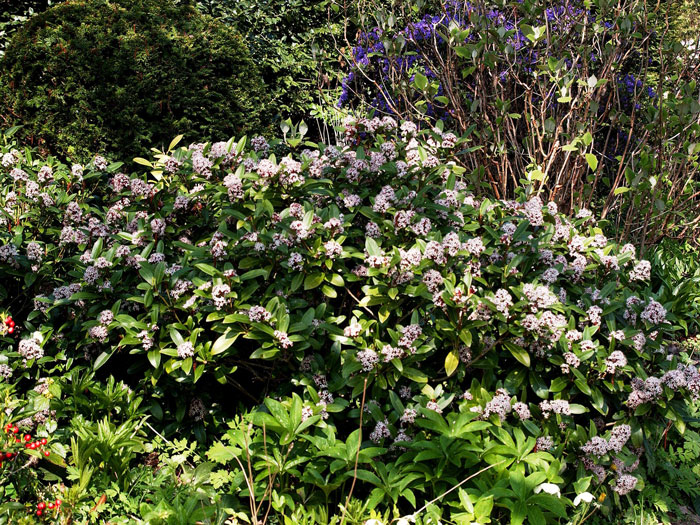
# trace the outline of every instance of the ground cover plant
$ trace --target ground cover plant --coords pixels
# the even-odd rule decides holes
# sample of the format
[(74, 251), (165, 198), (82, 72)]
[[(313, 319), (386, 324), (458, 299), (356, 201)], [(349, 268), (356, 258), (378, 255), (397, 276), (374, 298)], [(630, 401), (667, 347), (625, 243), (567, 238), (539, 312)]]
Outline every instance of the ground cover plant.
[[(567, 516), (610, 515), (627, 507), (647, 482), (649, 461), (668, 439), (670, 428), (684, 431), (687, 400), (700, 390), (699, 372), (673, 338), (686, 332), (688, 321), (673, 314), (671, 289), (651, 286), (651, 264), (636, 257), (634, 246), (609, 242), (592, 213), (582, 208), (569, 218), (531, 192), (509, 202), (475, 197), (454, 157), (464, 140), (438, 127), (421, 131), (411, 122), (376, 117), (346, 122), (344, 147), (305, 143), (298, 130), (270, 143), (260, 137), (182, 147), (177, 139), (130, 175), (122, 173), (123, 164), (96, 157), (86, 165), (69, 165), (18, 147), (10, 132), (2, 151), (2, 305), (12, 320), (3, 330), (2, 376), (29, 394), (26, 413), (55, 410), (85, 423), (82, 440), (62, 454), (78, 480), (94, 461), (115, 476), (114, 496), (129, 490), (130, 468), (147, 456), (146, 436), (197, 440), (210, 488), (228, 495), (226, 508), (241, 517), (301, 519), (300, 511), (322, 523), (334, 513), (355, 519), (409, 516), (421, 509), (418, 518), (458, 522), (557, 522)], [(43, 384), (61, 385), (47, 401), (37, 402)], [(15, 416), (8, 423), (41, 429), (42, 423)], [(112, 375), (120, 383), (102, 392), (98, 385)], [(64, 512), (82, 512), (77, 494)], [(85, 457), (79, 450), (85, 445), (101, 451)]]

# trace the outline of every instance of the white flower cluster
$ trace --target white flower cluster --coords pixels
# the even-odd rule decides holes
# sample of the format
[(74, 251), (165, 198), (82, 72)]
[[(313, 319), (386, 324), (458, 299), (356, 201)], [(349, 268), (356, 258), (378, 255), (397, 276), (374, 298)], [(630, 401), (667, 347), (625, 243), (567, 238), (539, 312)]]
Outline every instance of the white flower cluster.
[(188, 341), (186, 341), (178, 345), (177, 350), (178, 358), (183, 359), (189, 358), (194, 356), (194, 344)]
[(365, 372), (371, 371), (376, 365), (379, 361), (379, 358), (376, 352), (370, 349), (366, 349), (357, 353), (357, 357), (358, 361), (362, 364), (362, 370)]
[(492, 414), (496, 414), (502, 422), (505, 420), (508, 413), (510, 413), (512, 409), (510, 397), (506, 391), (502, 389), (498, 389), (491, 400), (487, 402), (483, 410), (482, 415), (483, 419), (488, 419)]
[(571, 415), (571, 409), (568, 401), (564, 400), (553, 400), (551, 401), (545, 400), (539, 403), (539, 407), (542, 412), (543, 417), (547, 419), (553, 414), (567, 415)]
[(547, 286), (537, 286), (527, 282), (523, 287), (523, 292), (527, 298), (530, 304), (530, 308), (534, 311), (547, 308), (557, 303), (558, 301), (557, 297), (551, 291)]
[(26, 367), (26, 361), (34, 359), (41, 359), (44, 355), (44, 351), (41, 345), (42, 343), (42, 336), (36, 331), (31, 337), (23, 339), (19, 342), (18, 349), (19, 354), (24, 358)]
[(227, 297), (231, 290), (227, 284), (218, 284), (213, 287), (212, 292), (212, 299), (217, 310), (221, 310), (226, 304), (228, 300)]

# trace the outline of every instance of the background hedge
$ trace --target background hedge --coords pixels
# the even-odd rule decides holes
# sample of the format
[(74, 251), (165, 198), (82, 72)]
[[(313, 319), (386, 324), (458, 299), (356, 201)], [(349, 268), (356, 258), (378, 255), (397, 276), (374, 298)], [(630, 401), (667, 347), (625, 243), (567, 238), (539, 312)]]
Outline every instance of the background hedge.
[(3, 76), (0, 86), (0, 112), (6, 125), (22, 124), (24, 137), (53, 153), (65, 154), (80, 159), (96, 152), (119, 152), (121, 157), (142, 154), (148, 145), (162, 145), (179, 132), (205, 138), (244, 133), (262, 128), (266, 97), (260, 76), (241, 36), (233, 29), (196, 11), (193, 7), (160, 0), (106, 2), (98, 1), (63, 3), (31, 19), (12, 39), (3, 58)]

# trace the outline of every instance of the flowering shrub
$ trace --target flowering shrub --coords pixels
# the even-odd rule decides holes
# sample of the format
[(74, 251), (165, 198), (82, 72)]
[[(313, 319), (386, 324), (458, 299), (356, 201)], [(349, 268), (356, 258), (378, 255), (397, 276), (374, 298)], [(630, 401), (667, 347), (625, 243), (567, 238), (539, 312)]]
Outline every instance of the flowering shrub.
[[(350, 491), (368, 505), (411, 515), (418, 510), (462, 521), (553, 522), (571, 510), (612, 512), (644, 485), (645, 458), (672, 424), (683, 430), (683, 400), (700, 394), (700, 374), (671, 339), (684, 323), (668, 310), (670, 293), (650, 289), (650, 264), (637, 258), (634, 247), (608, 241), (592, 213), (582, 208), (567, 216), (532, 192), (513, 202), (477, 198), (454, 159), (464, 140), (440, 127), (419, 132), (414, 123), (375, 118), (347, 122), (345, 146), (306, 144), (279, 159), (268, 152), (273, 143), (259, 139), (178, 146), (178, 139), (150, 160), (140, 159), (144, 173), (122, 174), (120, 165), (98, 157), (85, 166), (70, 166), (20, 150), (5, 136), (0, 175), (0, 268), (2, 300), (14, 303), (15, 332), (4, 336), (6, 377), (26, 378), (46, 369), (85, 366), (102, 375), (105, 370), (156, 396), (149, 408), (166, 435), (190, 427), (203, 443), (208, 429), (237, 403), (256, 408), (209, 449), (209, 459), (228, 465), (211, 479), (231, 492), (236, 510), (256, 513), (267, 500), (278, 513), (293, 513), (295, 507), (343, 503)], [(420, 501), (434, 499), (461, 482), (436, 508), (420, 509)]]
[(696, 218), (700, 204), (695, 191), (688, 191), (697, 181), (700, 114), (696, 77), (697, 60), (667, 37), (669, 18), (658, 17), (647, 9), (647, 3), (634, 0), (617, 6), (603, 1), (525, 2), (504, 5), (440, 0), (420, 19), (400, 5), (389, 12), (377, 9), (346, 53), (349, 63), (338, 105), (376, 109), (377, 114), (419, 120), (430, 125), (438, 118), (449, 119), (450, 126), (469, 135), (459, 162), (497, 198), (510, 198), (521, 184), (533, 184), (546, 200), (556, 201), (568, 214), (576, 207), (600, 206), (600, 214), (618, 219), (618, 235), (652, 245), (669, 233), (696, 238), (696, 233), (679, 218), (687, 211), (689, 220)]
[(33, 17), (13, 35), (2, 60), (0, 80), (0, 103), (3, 126), (22, 125), (21, 136), (55, 154), (59, 153), (81, 161), (98, 152), (118, 153), (127, 156), (142, 155), (151, 144), (163, 146), (182, 128), (202, 137), (239, 134), (262, 129), (267, 100), (260, 75), (248, 52), (244, 40), (234, 29), (201, 14), (191, 5), (163, 0), (138, 1), (121, 0), (116, 2), (88, 1), (63, 2)]

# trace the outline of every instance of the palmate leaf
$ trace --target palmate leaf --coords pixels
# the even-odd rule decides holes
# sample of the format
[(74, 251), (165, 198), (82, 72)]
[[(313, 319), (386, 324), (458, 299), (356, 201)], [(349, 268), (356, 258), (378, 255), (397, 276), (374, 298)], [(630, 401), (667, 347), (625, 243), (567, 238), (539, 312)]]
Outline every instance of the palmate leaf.
[(226, 464), (231, 461), (238, 455), (233, 447), (225, 445), (220, 442), (215, 442), (209, 449), (206, 453), (207, 458), (217, 463)]

